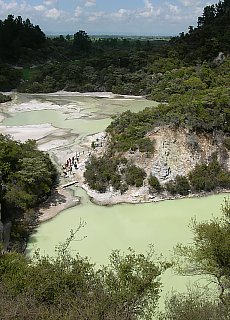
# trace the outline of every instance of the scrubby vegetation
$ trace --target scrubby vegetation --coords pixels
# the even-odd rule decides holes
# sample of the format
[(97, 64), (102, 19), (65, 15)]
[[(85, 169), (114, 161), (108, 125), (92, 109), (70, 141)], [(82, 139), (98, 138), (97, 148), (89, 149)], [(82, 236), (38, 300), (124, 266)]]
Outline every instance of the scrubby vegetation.
[(170, 265), (154, 257), (152, 249), (147, 255), (137, 254), (130, 249), (126, 256), (115, 250), (110, 257), (110, 264), (97, 270), (87, 258), (83, 258), (78, 255), (73, 257), (68, 249), (70, 241), (74, 240), (74, 233), (72, 232), (66, 242), (57, 248), (57, 257), (53, 258), (37, 255), (32, 260), (14, 252), (0, 255), (0, 307), (1, 317), (5, 319), (14, 318), (33, 320), (34, 319), (67, 319), (91, 319), (117, 319), (121, 320), (148, 319), (154, 314), (161, 287), (160, 275)]
[(19, 86), (22, 77), (22, 73), (21, 70), (13, 68), (14, 67), (4, 64), (0, 64), (0, 91), (9, 91)]
[(6, 102), (11, 101), (11, 97), (3, 94), (1, 92), (0, 94), (0, 103), (2, 103)]
[(219, 163), (217, 159), (217, 155), (213, 153), (213, 157), (209, 164), (201, 163), (202, 164), (197, 164), (193, 170), (191, 170), (187, 177), (181, 176), (177, 176), (174, 181), (167, 182), (165, 185), (166, 190), (173, 195), (179, 194), (182, 195), (188, 195), (190, 191), (195, 193), (202, 192), (202, 191), (207, 192), (215, 190), (219, 188), (222, 189), (228, 189), (230, 186), (230, 172), (222, 167)]
[[(114, 39), (101, 39), (93, 41), (81, 30), (72, 37), (47, 39), (38, 26), (33, 26), (29, 20), (24, 21), (19, 17), (15, 18), (11, 15), (0, 23), (0, 91), (6, 91), (16, 88), (23, 92), (50, 92), (62, 89), (74, 91), (112, 91), (119, 94), (147, 95), (151, 99), (163, 102), (158, 107), (148, 108), (136, 114), (126, 112), (115, 118), (107, 130), (110, 140), (108, 154), (98, 158), (92, 156), (86, 166), (85, 179), (91, 188), (103, 193), (111, 187), (124, 193), (129, 185), (139, 187), (148, 181), (151, 193), (166, 190), (173, 194), (186, 195), (190, 192), (210, 191), (218, 187), (230, 188), (230, 173), (219, 164), (215, 155), (208, 164), (198, 164), (187, 177), (178, 176), (163, 187), (154, 175), (147, 177), (145, 172), (122, 157), (123, 152), (143, 152), (148, 156), (154, 153), (154, 142), (147, 135), (159, 125), (168, 125), (174, 128), (185, 127), (191, 132), (223, 132), (224, 146), (229, 151), (230, 115), (230, 94), (229, 90), (230, 76), (229, 42), (230, 2), (226, 0), (205, 8), (196, 28), (190, 26), (188, 34), (183, 33), (169, 42), (141, 41)], [(16, 252), (0, 253), (0, 316), (4, 319), (78, 319), (123, 320), (152, 319), (160, 292), (160, 275), (170, 264), (153, 260), (151, 255), (135, 254), (132, 250), (125, 256), (116, 251), (111, 254), (109, 266), (96, 270), (90, 260), (78, 256), (72, 257), (68, 250), (69, 243), (75, 238), (73, 232), (67, 242), (58, 248), (57, 258), (43, 257), (38, 254), (32, 260)], [(202, 293), (174, 294), (167, 302), (166, 311), (160, 316), (161, 320), (230, 319), (229, 291), (230, 287), (230, 204), (227, 200), (222, 207), (223, 217), (202, 223), (193, 222), (194, 241), (191, 246), (177, 245), (174, 264), (182, 274), (206, 274), (218, 285), (219, 297), (212, 300)], [(47, 155), (37, 150), (34, 141), (23, 143), (13, 141), (8, 137), (0, 136), (0, 154), (2, 221), (13, 221), (11, 238), (12, 242), (28, 237), (30, 220), (33, 216), (33, 208), (46, 199), (55, 183), (56, 171)], [(221, 53), (220, 59), (214, 59)]]
[(219, 187), (220, 188), (229, 188), (230, 184), (230, 172), (226, 170), (223, 169), (220, 165), (217, 160), (216, 155), (214, 155), (213, 160), (208, 164), (200, 164), (196, 165), (195, 169), (190, 172), (189, 176), (189, 180), (191, 185), (191, 189), (196, 192), (203, 191), (210, 191), (215, 189)]
[(86, 165), (86, 169), (84, 173), (84, 177), (91, 188), (100, 192), (101, 193), (108, 191), (110, 186), (115, 190), (119, 190), (123, 193), (128, 190), (128, 186), (133, 186), (140, 187), (143, 185), (143, 181), (146, 176), (146, 174), (144, 170), (132, 164), (128, 163), (127, 158), (110, 157), (106, 154), (105, 156), (97, 158), (93, 156), (91, 157)]
[[(218, 319), (228, 320), (230, 315), (229, 292), (230, 287), (229, 268), (230, 202), (226, 199), (222, 207), (222, 217), (199, 223), (193, 220), (192, 228), (194, 237), (191, 245), (186, 246), (179, 244), (175, 249), (173, 261), (173, 267), (181, 274), (201, 274), (207, 276), (217, 284), (216, 290), (217, 296), (212, 298), (208, 293), (207, 289), (196, 291), (190, 289), (187, 294), (174, 293), (166, 300), (166, 310), (157, 315), (156, 307), (160, 294), (161, 283), (160, 276), (172, 264), (155, 257), (151, 249), (147, 255), (137, 254), (131, 249), (125, 255), (116, 250), (111, 254), (109, 266), (101, 266), (98, 270), (89, 260), (78, 255), (73, 256), (69, 248), (71, 241), (75, 240), (76, 233), (72, 232), (64, 244), (59, 245), (56, 250), (57, 256), (53, 258), (46, 256), (41, 256), (38, 251), (32, 260), (21, 254), (13, 252), (0, 254), (0, 314), (3, 319), (16, 318), (28, 320), (42, 319), (46, 320), (51, 319), (113, 319), (125, 320), (152, 319), (153, 315), (160, 320), (200, 320), (207, 319), (214, 320)], [(84, 224), (80, 223), (79, 229)]]
[(169, 181), (171, 182), (166, 183), (165, 187), (167, 191), (173, 195), (178, 194), (184, 196), (188, 195), (190, 190), (190, 187), (188, 179), (186, 177), (177, 175), (174, 181)]
[(26, 143), (21, 143), (13, 140), (7, 136), (0, 135), (0, 169), (1, 175), (0, 186), (3, 186), (0, 190), (0, 200), (2, 207), (1, 218), (4, 223), (11, 221), (13, 223), (11, 239), (13, 243), (20, 242), (24, 238), (28, 237), (29, 230), (29, 226), (34, 217), (32, 209), (45, 200), (46, 200), (51, 191), (56, 181), (57, 175), (56, 169), (52, 163), (48, 155), (38, 150), (37, 150), (35, 141), (29, 139)]
[(191, 192), (195, 193), (204, 192), (209, 192), (218, 189), (229, 189), (230, 185), (230, 172), (220, 165), (217, 158), (217, 154), (214, 153), (211, 160), (208, 164), (204, 163), (197, 164), (189, 173), (187, 177), (177, 175), (175, 179), (161, 184), (155, 176), (151, 175), (147, 178), (146, 172), (142, 169), (128, 162), (129, 161), (125, 158), (112, 157), (108, 155), (98, 158), (92, 156), (86, 166), (86, 170), (84, 176), (91, 189), (97, 190), (102, 193), (108, 191), (110, 186), (115, 190), (120, 190), (122, 194), (127, 191), (129, 186), (142, 187), (145, 179), (147, 180), (149, 187), (149, 191), (152, 193), (157, 193), (165, 191), (172, 195), (179, 195), (186, 196)]
[(150, 191), (155, 192), (160, 192), (162, 190), (162, 186), (161, 186), (159, 181), (155, 176), (151, 175), (150, 174), (148, 181), (150, 187)]

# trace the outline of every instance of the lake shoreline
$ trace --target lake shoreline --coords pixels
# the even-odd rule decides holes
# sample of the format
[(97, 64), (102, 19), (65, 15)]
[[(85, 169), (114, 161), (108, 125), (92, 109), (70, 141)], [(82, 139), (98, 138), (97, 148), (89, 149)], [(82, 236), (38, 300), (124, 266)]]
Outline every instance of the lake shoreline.
[[(97, 192), (86, 187), (86, 185), (77, 185), (86, 191), (87, 195), (92, 203), (99, 206), (105, 206), (109, 207), (114, 206), (120, 204), (133, 204), (156, 203), (164, 201), (173, 200), (177, 200), (197, 198), (202, 198), (220, 194), (226, 194), (226, 197), (229, 197), (230, 190), (226, 189), (218, 189), (210, 192), (192, 193), (188, 195), (184, 196), (180, 195), (170, 196), (163, 193), (151, 198), (147, 199), (139, 198), (131, 199), (130, 195), (122, 195), (118, 200), (117, 193), (110, 192), (109, 198), (102, 200), (103, 194), (105, 197), (106, 193), (101, 194)], [(69, 188), (63, 189), (60, 184), (59, 186), (55, 188), (50, 197), (39, 207), (38, 212), (38, 224), (42, 223), (52, 219), (58, 215), (58, 214), (67, 209), (79, 205), (81, 202), (81, 198), (74, 196), (73, 190)]]
[(54, 188), (51, 194), (47, 200), (39, 206), (37, 213), (38, 221), (39, 224), (49, 220), (53, 218), (63, 211), (69, 208), (76, 206), (80, 204), (80, 199), (79, 197), (75, 197), (73, 193), (70, 189), (65, 189), (63, 188), (59, 185), (58, 187)]
[[(81, 154), (80, 159), (79, 167), (77, 171), (66, 179), (66, 182), (73, 179), (79, 181), (78, 185), (86, 191), (91, 201), (96, 204), (106, 206), (110, 206), (121, 203), (151, 203), (168, 200), (173, 200), (198, 197), (203, 197), (221, 193), (229, 193), (230, 190), (220, 190), (212, 192), (195, 194), (191, 194), (187, 196), (182, 196), (178, 195), (174, 196), (165, 193), (161, 194), (150, 194), (147, 186), (140, 188), (132, 188), (122, 195), (118, 192), (114, 192), (112, 189), (104, 194), (101, 194), (90, 189), (84, 182), (84, 178), (85, 164), (89, 158), (88, 154), (101, 155), (106, 147), (106, 143), (103, 139), (104, 146), (93, 150), (91, 147), (92, 142), (106, 135), (105, 132), (98, 132), (100, 133), (88, 135), (86, 139), (82, 145), (77, 145), (72, 149), (85, 150), (84, 155)], [(22, 126), (5, 126), (1, 125), (1, 132), (13, 135), (17, 140), (22, 141), (26, 140), (29, 136), (37, 140), (40, 149), (47, 151), (51, 154), (54, 161), (59, 170), (61, 177), (62, 171), (61, 167), (64, 163), (65, 159), (71, 158), (76, 153), (67, 148), (63, 149), (63, 144), (67, 140), (60, 137), (66, 134), (67, 129), (61, 129), (47, 123), (43, 124)], [(69, 188), (65, 189), (61, 189), (61, 184), (56, 188), (60, 191), (56, 195), (56, 203), (54, 200), (55, 196), (53, 194), (39, 209), (38, 222), (43, 222), (53, 218), (65, 209), (76, 205), (78, 201)], [(145, 98), (140, 96), (125, 96), (115, 95), (110, 92), (90, 93), (83, 93), (61, 91), (59, 92), (47, 94), (47, 96), (81, 96), (105, 98), (111, 98), (111, 100), (115, 98), (134, 99)], [(31, 104), (22, 101), (17, 101), (17, 95), (15, 94), (14, 99), (5, 105), (11, 108), (19, 102), (24, 106), (27, 105), (27, 111), (51, 109), (60, 110), (60, 106), (52, 102), (38, 103), (34, 99)], [(56, 140), (61, 140), (59, 144), (52, 145), (45, 137), (55, 135)], [(39, 96), (44, 96), (44, 94), (30, 94), (31, 98), (35, 99)], [(21, 112), (21, 108), (15, 106), (12, 110), (17, 112)], [(77, 118), (83, 117), (85, 113), (80, 114), (77, 107)], [(65, 200), (58, 204), (60, 197)], [(1, 114), (0, 123), (4, 118)]]
[[(65, 179), (67, 183), (74, 180), (78, 181), (77, 186), (83, 189), (86, 193), (92, 203), (101, 206), (113, 206), (117, 204), (129, 204), (152, 203), (157, 203), (161, 201), (173, 200), (177, 200), (189, 198), (197, 198), (206, 197), (223, 193), (230, 194), (230, 189), (217, 189), (209, 192), (191, 193), (185, 196), (179, 195), (172, 195), (165, 191), (161, 193), (149, 193), (149, 186), (142, 186), (141, 188), (131, 187), (123, 194), (120, 193), (120, 191), (114, 191), (111, 187), (111, 189), (104, 193), (100, 193), (94, 190), (90, 189), (88, 185), (85, 182), (84, 173), (86, 164), (90, 157), (88, 152), (82, 152), (79, 156), (78, 170), (74, 170), (73, 175), (69, 175)], [(89, 135), (84, 142), (84, 147), (91, 151), (90, 153), (91, 155), (100, 156), (104, 153), (107, 147), (106, 142), (104, 143), (102, 147), (93, 150), (91, 147), (93, 141), (106, 141), (102, 139), (107, 135), (104, 131), (96, 134)], [(50, 215), (48, 219), (55, 217), (58, 213), (64, 210), (61, 206), (60, 208), (56, 208), (56, 211), (51, 209), (52, 214)], [(73, 154), (66, 154), (67, 159), (72, 158)], [(61, 170), (60, 163), (55, 162), (56, 166)], [(68, 187), (64, 192), (70, 192)], [(70, 206), (72, 206), (70, 198)], [(42, 223), (45, 220), (41, 220)], [(74, 202), (74, 199), (71, 200)]]

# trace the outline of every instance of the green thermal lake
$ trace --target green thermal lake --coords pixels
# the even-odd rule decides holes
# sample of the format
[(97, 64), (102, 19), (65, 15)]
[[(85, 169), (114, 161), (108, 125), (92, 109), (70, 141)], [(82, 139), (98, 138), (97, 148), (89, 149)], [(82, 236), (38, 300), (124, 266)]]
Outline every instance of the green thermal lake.
[[(78, 241), (73, 242), (70, 249), (73, 253), (78, 252), (83, 256), (88, 256), (97, 266), (108, 263), (108, 258), (112, 250), (117, 249), (125, 252), (130, 246), (138, 252), (146, 252), (150, 244), (154, 245), (157, 254), (162, 254), (166, 258), (170, 258), (174, 246), (179, 242), (185, 244), (192, 242), (192, 234), (188, 228), (192, 218), (196, 217), (198, 221), (209, 219), (220, 214), (220, 207), (226, 195), (222, 194), (205, 197), (165, 201), (156, 203), (136, 204), (121, 204), (113, 206), (99, 206), (91, 203), (85, 192), (79, 188), (73, 188), (74, 193), (82, 198), (81, 204), (60, 213), (55, 218), (40, 225), (30, 239), (27, 250), (28, 254), (32, 254), (36, 248), (40, 248), (42, 254), (54, 255), (55, 246), (66, 239), (69, 235), (71, 229), (76, 230), (81, 219), (86, 222), (85, 228), (81, 229), (77, 236)], [(111, 115), (127, 110), (139, 111), (148, 106), (155, 106), (156, 103), (142, 99), (132, 100), (84, 97), (45, 95), (26, 95), (20, 94), (15, 104), (25, 103), (29, 109), (25, 111), (19, 110), (15, 107), (12, 111), (4, 111), (5, 118), (0, 125), (0, 132), (2, 126), (14, 127), (48, 123), (57, 128), (69, 130), (69, 134), (75, 137), (74, 144), (83, 143), (86, 136), (104, 130), (111, 120)], [(186, 290), (186, 286), (191, 280), (197, 282), (198, 278), (186, 278), (173, 275), (172, 271), (167, 271), (162, 279), (164, 287), (163, 296), (167, 291), (176, 290)], [(58, 106), (56, 109), (38, 110), (33, 109), (34, 98), (40, 106), (47, 101)], [(74, 112), (75, 107), (80, 110), (77, 116)], [(76, 139), (76, 134), (81, 136), (81, 140)], [(68, 150), (68, 144), (63, 147)], [(58, 147), (54, 152), (59, 152)], [(73, 147), (73, 141), (70, 146)]]

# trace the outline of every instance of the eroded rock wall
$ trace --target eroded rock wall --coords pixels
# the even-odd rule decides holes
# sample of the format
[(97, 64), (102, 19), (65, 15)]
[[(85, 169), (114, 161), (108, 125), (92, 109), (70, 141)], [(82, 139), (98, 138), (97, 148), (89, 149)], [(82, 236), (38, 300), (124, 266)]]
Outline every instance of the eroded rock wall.
[(136, 164), (145, 169), (147, 173), (155, 176), (163, 183), (173, 179), (178, 175), (186, 176), (196, 165), (198, 163), (208, 163), (211, 161), (213, 153), (217, 152), (219, 162), (230, 170), (230, 154), (223, 145), (224, 137), (222, 133), (208, 134), (198, 134), (192, 133), (185, 129), (173, 129), (169, 127), (159, 127), (148, 135), (150, 139), (155, 141), (155, 154), (149, 158), (145, 157), (138, 152), (134, 154), (127, 154), (126, 156)]

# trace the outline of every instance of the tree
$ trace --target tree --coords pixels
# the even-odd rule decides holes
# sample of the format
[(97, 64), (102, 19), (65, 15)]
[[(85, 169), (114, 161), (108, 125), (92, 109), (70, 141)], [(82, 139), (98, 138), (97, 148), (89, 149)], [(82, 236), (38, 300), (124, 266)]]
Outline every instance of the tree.
[(175, 185), (176, 193), (177, 193), (184, 196), (189, 194), (190, 186), (188, 180), (185, 176), (181, 176), (177, 175), (175, 179)]
[(13, 140), (8, 136), (0, 135), (0, 170), (2, 174), (2, 183), (3, 187), (1, 197), (2, 210), (1, 218), (4, 224), (5, 223), (10, 221), (12, 224), (11, 235), (11, 245), (17, 245), (20, 249), (18, 250), (23, 250), (23, 243), (27, 238), (31, 229), (31, 223), (35, 218), (34, 207), (45, 201), (50, 194), (53, 187), (56, 182), (57, 171), (50, 159), (48, 155), (41, 151), (37, 150), (36, 143), (34, 140), (29, 140), (25, 143), (21, 143)]
[(160, 315), (158, 320), (220, 320), (229, 320), (229, 314), (227, 309), (225, 308), (214, 299), (211, 298), (212, 293), (205, 288), (205, 290), (199, 289), (189, 289), (187, 293), (173, 293), (171, 297), (167, 298), (165, 304), (165, 311)]
[(91, 42), (90, 38), (85, 31), (81, 30), (78, 31), (78, 32), (74, 34), (73, 44), (73, 48), (77, 51), (81, 52), (88, 53), (91, 47)]
[(144, 169), (143, 169), (132, 164), (129, 164), (125, 170), (125, 182), (129, 185), (133, 186), (140, 187), (143, 185), (143, 182), (146, 176), (146, 171), (145, 173)]
[(195, 219), (192, 224), (192, 230), (194, 234), (193, 240), (193, 244), (188, 246), (178, 245), (175, 250), (177, 261), (177, 265), (180, 272), (184, 274), (204, 274), (209, 276), (218, 284), (219, 290), (219, 299), (223, 305), (229, 304), (230, 282), (230, 207), (230, 199), (225, 199), (224, 203), (221, 208), (222, 214), (222, 218), (214, 218), (207, 222), (198, 223)]
[(110, 262), (108, 266), (97, 269), (87, 258), (83, 258), (78, 255), (73, 257), (69, 249), (70, 242), (75, 239), (75, 233), (71, 232), (70, 237), (62, 244), (57, 247), (57, 254), (54, 259), (47, 256), (41, 256), (37, 251), (33, 260), (21, 254), (11, 253), (0, 254), (0, 300), (0, 311), (5, 320), (10, 317), (21, 319), (55, 319), (81, 320), (88, 319), (92, 320), (101, 319), (131, 320), (144, 319), (151, 319), (156, 307), (161, 287), (160, 276), (170, 265), (155, 257), (152, 249), (145, 255), (136, 253), (130, 249), (127, 254), (122, 254), (118, 251), (114, 251), (110, 257)]
[(160, 192), (162, 188), (161, 187), (159, 180), (154, 176), (151, 174), (148, 180), (149, 186), (150, 184), (151, 191), (156, 192)]

